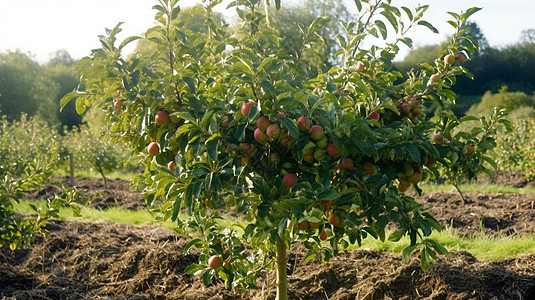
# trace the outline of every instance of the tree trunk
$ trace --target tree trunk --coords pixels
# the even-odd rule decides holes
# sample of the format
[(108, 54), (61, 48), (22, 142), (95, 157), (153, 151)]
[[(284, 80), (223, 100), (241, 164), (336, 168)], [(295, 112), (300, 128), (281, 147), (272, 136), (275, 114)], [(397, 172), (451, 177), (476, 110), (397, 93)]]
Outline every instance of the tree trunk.
[(284, 240), (277, 236), (276, 245), (276, 255), (277, 277), (277, 293), (276, 300), (288, 300), (287, 283), (287, 248), (286, 243)]
[(74, 170), (74, 158), (72, 153), (70, 153), (69, 156), (70, 178), (70, 186), (74, 186), (75, 185)]

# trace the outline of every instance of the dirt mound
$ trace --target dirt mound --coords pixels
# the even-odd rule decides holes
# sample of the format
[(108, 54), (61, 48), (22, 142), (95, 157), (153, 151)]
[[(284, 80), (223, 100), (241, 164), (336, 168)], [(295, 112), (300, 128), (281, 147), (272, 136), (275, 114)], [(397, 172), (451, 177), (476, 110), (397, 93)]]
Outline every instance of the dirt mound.
[[(273, 283), (275, 277), (273, 273), (266, 277), (268, 282), (258, 282), (266, 289), (249, 292), (225, 290), (221, 282), (205, 288), (199, 280), (193, 280), (183, 273), (186, 266), (198, 260), (196, 254), (184, 255), (183, 250), (186, 241), (176, 236), (174, 232), (155, 227), (122, 225), (109, 223), (55, 222), (48, 225), (51, 232), (46, 241), (38, 240), (32, 249), (11, 251), (4, 246), (0, 252), (0, 298), (5, 299), (274, 299), (275, 291), (267, 286)], [(535, 255), (496, 261), (479, 261), (467, 253), (454, 253), (452, 259), (441, 259), (430, 273), (423, 273), (416, 258), (405, 264), (398, 255), (366, 250), (346, 252), (324, 264), (302, 264), (304, 252), (296, 249), (292, 254), (295, 258), (289, 279), (290, 299), (535, 299)]]
[(453, 192), (440, 192), (436, 193), (425, 193), (417, 200), (425, 206), (432, 206), (430, 212), (440, 223), (455, 229), (464, 234), (484, 233), (488, 235), (505, 234), (505, 235), (522, 234), (535, 234), (535, 194), (515, 194), (511, 193), (493, 194), (487, 194), (471, 192), (464, 193), (467, 203), (463, 204), (458, 194)]
[[(125, 209), (136, 210), (146, 209), (146, 203), (141, 193), (137, 191), (132, 191), (130, 187), (132, 184), (128, 181), (120, 179), (108, 179), (106, 185), (103, 179), (99, 178), (76, 178), (75, 183), (76, 188), (80, 191), (81, 195), (89, 200), (89, 206), (102, 209), (113, 207), (117, 207)], [(41, 190), (29, 192), (26, 196), (27, 199), (38, 201), (42, 199), (50, 199), (54, 198), (54, 194), (58, 194), (62, 191), (56, 185), (48, 184), (44, 184)], [(53, 178), (55, 180), (68, 185), (69, 177)]]

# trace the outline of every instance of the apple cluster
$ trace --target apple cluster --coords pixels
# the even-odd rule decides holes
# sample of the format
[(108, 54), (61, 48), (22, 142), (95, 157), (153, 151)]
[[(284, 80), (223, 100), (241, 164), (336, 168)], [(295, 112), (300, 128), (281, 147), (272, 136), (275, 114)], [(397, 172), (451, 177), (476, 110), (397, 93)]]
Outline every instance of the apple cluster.
[(409, 118), (413, 122), (411, 123), (418, 124), (419, 120), (423, 113), (422, 108), (423, 108), (419, 100), (415, 96), (409, 95), (399, 100), (395, 104), (397, 109), (398, 109), (401, 116)]

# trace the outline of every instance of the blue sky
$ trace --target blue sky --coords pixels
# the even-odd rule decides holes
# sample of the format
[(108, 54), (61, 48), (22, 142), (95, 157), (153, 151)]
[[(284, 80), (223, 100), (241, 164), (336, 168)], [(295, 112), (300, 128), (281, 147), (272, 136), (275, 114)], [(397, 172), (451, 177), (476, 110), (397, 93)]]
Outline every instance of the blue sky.
[[(90, 53), (90, 50), (99, 46), (97, 35), (104, 33), (104, 27), (111, 28), (119, 21), (125, 22), (122, 37), (139, 34), (148, 28), (153, 24), (153, 12), (150, 8), (157, 2), (152, 0), (93, 0), (89, 1), (69, 0), (0, 0), (0, 52), (20, 50), (33, 55), (36, 60), (42, 63), (47, 61), (51, 52), (60, 49), (66, 49), (74, 58), (80, 58)], [(415, 46), (419, 46), (442, 42), (451, 32), (451, 28), (446, 22), (449, 18), (445, 11), (459, 12), (473, 6), (484, 8), (470, 19), (479, 25), (491, 46), (500, 47), (518, 42), (522, 30), (535, 27), (533, 16), (535, 0), (446, 0), (393, 0), (393, 4), (413, 7), (418, 4), (431, 4), (425, 18), (439, 29), (440, 34), (433, 34), (424, 28), (412, 31), (409, 35), (415, 42)], [(197, 2), (193, 0), (181, 0), (182, 6), (190, 6)], [(344, 0), (350, 9), (354, 7), (354, 0)], [(406, 54), (407, 50), (401, 53)]]

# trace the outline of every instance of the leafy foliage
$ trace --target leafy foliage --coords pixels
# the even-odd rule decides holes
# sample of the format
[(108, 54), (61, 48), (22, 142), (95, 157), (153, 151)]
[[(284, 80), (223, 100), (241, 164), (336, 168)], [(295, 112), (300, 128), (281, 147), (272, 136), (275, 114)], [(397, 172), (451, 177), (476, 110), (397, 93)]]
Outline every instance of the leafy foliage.
[[(146, 170), (136, 181), (143, 186), (149, 208), (163, 218), (176, 221), (181, 232), (193, 238), (187, 248), (202, 246), (201, 262), (188, 268), (189, 272), (202, 276), (207, 285), (216, 275), (226, 281), (227, 286), (254, 287), (256, 270), (272, 266), (277, 256), (280, 298), (284, 299), (286, 261), (285, 250), (297, 241), (303, 243), (310, 251), (306, 259), (329, 259), (342, 248), (371, 236), (385, 241), (387, 224), (394, 221), (400, 228), (388, 238), (395, 241), (408, 234), (411, 243), (404, 254), (420, 249), (422, 266), (427, 269), (438, 254), (447, 254), (443, 247), (427, 238), (433, 230), (442, 228), (414, 199), (404, 193), (411, 185), (419, 193), (418, 183), (436, 166), (429, 161), (436, 161), (448, 168), (458, 163), (449, 156), (463, 154), (458, 144), (476, 139), (454, 131), (460, 121), (450, 111), (456, 96), (450, 89), (459, 75), (473, 76), (461, 63), (444, 61), (444, 57), (461, 53), (469, 59), (478, 45), (465, 35), (461, 26), (477, 7), (462, 14), (451, 13), (451, 25), (457, 29), (451, 41), (445, 44), (433, 64), (425, 63), (422, 70), (410, 73), (408, 79), (399, 85), (394, 83), (403, 76), (391, 67), (401, 42), (410, 46), (413, 42), (404, 34), (415, 25), (437, 30), (422, 18), (427, 6), (397, 8), (384, 1), (355, 1), (359, 14), (354, 21), (340, 22), (343, 29), (337, 37), (340, 49), (335, 53), (340, 63), (322, 74), (315, 75), (299, 53), (282, 53), (281, 42), (267, 21), (265, 11), (258, 0), (236, 0), (228, 6), (237, 10), (241, 25), (237, 32), (214, 18), (213, 9), (220, 1), (206, 1), (204, 8), (206, 32), (194, 32), (175, 25), (181, 13), (176, 0), (160, 1), (155, 5), (157, 25), (146, 32), (144, 36), (158, 47), (151, 57), (139, 54), (125, 59), (120, 53), (124, 46), (139, 37), (131, 37), (118, 44), (119, 25), (100, 36), (102, 46), (77, 64), (81, 79), (79, 89), (61, 99), (62, 106), (74, 100), (79, 113), (96, 104), (106, 109), (111, 131), (130, 142), (134, 151), (141, 153)], [(299, 33), (300, 49), (312, 49), (328, 19), (318, 17)], [(480, 157), (494, 146), (490, 139), (495, 125), (504, 113), (500, 111), (494, 118), (482, 119), (483, 137), (478, 142)], [(220, 223), (219, 209), (231, 210), (245, 220), (246, 226)], [(439, 130), (451, 141), (444, 145), (434, 143), (431, 136)], [(433, 118), (424, 113), (428, 104), (439, 105), (441, 113)], [(211, 268), (207, 260), (219, 255), (224, 266)], [(466, 170), (459, 164), (458, 172), (480, 173), (479, 166)], [(381, 46), (390, 34), (394, 32), (396, 39)]]
[(60, 163), (60, 148), (57, 133), (44, 121), (38, 118), (28, 118), (23, 114), (21, 120), (10, 123), (4, 116), (0, 121), (0, 245), (9, 244), (12, 250), (21, 247), (27, 247), (33, 240), (36, 234), (46, 234), (45, 226), (48, 219), (57, 216), (58, 208), (62, 206), (71, 206), (75, 213), (79, 213), (78, 207), (75, 202), (80, 202), (81, 198), (75, 188), (66, 187), (57, 182), (57, 184), (63, 187), (63, 192), (44, 207), (31, 206), (35, 211), (35, 216), (21, 216), (14, 213), (13, 204), (21, 199), (28, 190), (33, 189), (39, 190), (41, 183), (48, 182), (52, 173)]

